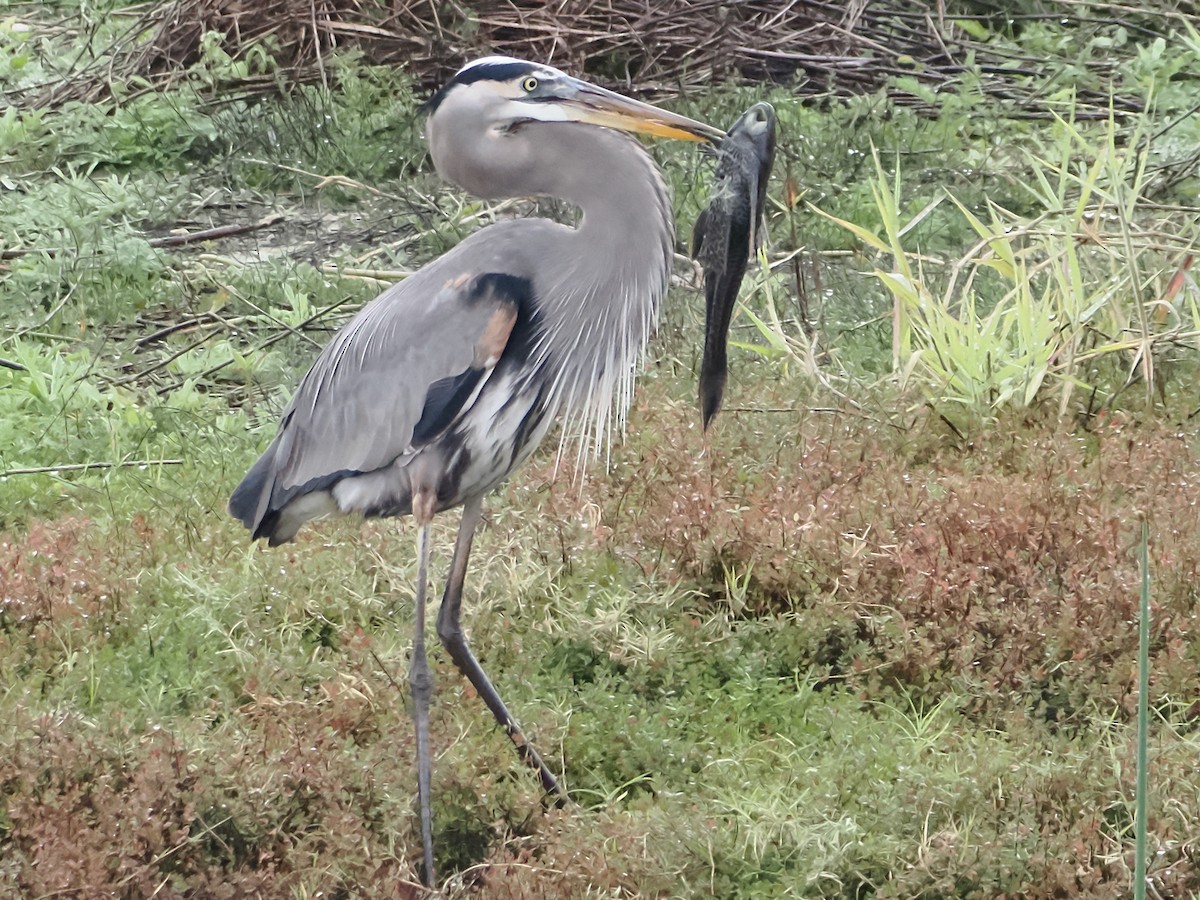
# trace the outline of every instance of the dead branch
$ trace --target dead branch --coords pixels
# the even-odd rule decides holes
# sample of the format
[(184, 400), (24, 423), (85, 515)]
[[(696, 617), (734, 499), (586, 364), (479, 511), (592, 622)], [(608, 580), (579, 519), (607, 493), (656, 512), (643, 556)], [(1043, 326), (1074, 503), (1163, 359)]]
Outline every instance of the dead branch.
[[(254, 223), (246, 223), (218, 226), (194, 232), (175, 234), (148, 239), (147, 244), (154, 248), (166, 248), (230, 237), (273, 226), (284, 220), (286, 216), (277, 213), (269, 215)], [(0, 259), (13, 259), (26, 255), (36, 253), (54, 257), (66, 251), (62, 248), (13, 247), (0, 250)]]
[[(1022, 97), (1032, 100), (1042, 62), (1000, 42), (976, 40), (958, 22), (993, 22), (986, 15), (946, 15), (942, 3), (895, 0), (859, 0), (848, 5), (820, 0), (664, 0), (651, 4), (641, 0), (557, 0), (552, 4), (539, 0), (398, 0), (386, 5), (354, 0), (176, 0), (133, 8), (135, 23), (102, 54), (82, 62), (60, 81), (17, 101), (35, 107), (103, 97), (111, 84), (167, 84), (201, 60), (204, 35), (219, 34), (220, 49), (235, 60), (249, 60), (253, 49), (265, 44), (278, 71), (252, 72), (220, 89), (246, 95), (279, 89), (281, 83), (327, 82), (326, 61), (333, 51), (355, 49), (370, 63), (405, 66), (420, 86), (433, 89), (466, 60), (490, 52), (540, 60), (638, 94), (686, 93), (729, 80), (788, 83), (801, 95), (845, 95), (876, 90), (897, 75), (906, 75), (935, 90), (953, 89), (965, 70), (964, 60), (974, 59), (984, 93), (1019, 110)], [(1082, 89), (1078, 98), (1084, 114), (1108, 114), (1110, 76), (1120, 60), (1093, 62), (1096, 90)], [(1101, 4), (1087, 13), (1133, 31), (1146, 30), (1148, 17), (1119, 4)], [(1075, 20), (1081, 15), (1078, 0), (1047, 0), (1048, 12), (1034, 16)], [(997, 18), (997, 27), (1016, 28), (1030, 16)], [(1113, 102), (1118, 111), (1138, 108), (1135, 101), (1117, 96)], [(918, 97), (906, 105), (925, 108)]]
[(0, 472), (0, 478), (6, 478), (12, 476), (43, 474), (51, 474), (120, 468), (137, 468), (155, 466), (182, 465), (185, 461), (181, 459), (166, 459), (164, 460), (136, 460), (113, 462), (94, 462), (11, 469)]

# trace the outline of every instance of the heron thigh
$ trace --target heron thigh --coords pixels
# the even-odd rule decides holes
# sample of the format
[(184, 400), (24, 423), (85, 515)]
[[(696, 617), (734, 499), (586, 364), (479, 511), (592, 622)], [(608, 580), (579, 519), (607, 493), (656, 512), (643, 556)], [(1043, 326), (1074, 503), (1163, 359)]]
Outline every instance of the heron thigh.
[(396, 516), (411, 513), (414, 488), (407, 465), (398, 460), (389, 466), (370, 472), (344, 478), (333, 487), (332, 493), (341, 512), (345, 513), (358, 512), (366, 516)]
[(271, 544), (274, 545), (291, 540), (305, 521), (338, 513), (339, 505), (330, 491), (322, 490), (302, 495), (289, 503), (280, 511), (279, 519), (271, 536)]

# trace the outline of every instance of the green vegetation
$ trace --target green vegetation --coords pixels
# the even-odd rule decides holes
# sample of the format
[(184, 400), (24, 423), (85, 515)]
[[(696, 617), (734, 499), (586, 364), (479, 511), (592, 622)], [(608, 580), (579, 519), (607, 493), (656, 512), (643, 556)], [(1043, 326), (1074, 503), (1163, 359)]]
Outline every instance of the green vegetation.
[[(1200, 38), (1183, 24), (1157, 39), (1115, 23), (1082, 30), (1028, 21), (1018, 34), (971, 19), (981, 39), (1046, 55), (1037, 112), (989, 100), (969, 65), (955, 90), (933, 93), (913, 77), (850, 101), (798, 104), (786, 88), (724, 87), (675, 105), (721, 124), (764, 95), (777, 106), (781, 131), (766, 262), (744, 294), (725, 412), (705, 439), (693, 401), (701, 315), (695, 290), (675, 290), (610, 472), (560, 470), (551, 445), (491, 500), (467, 585), (469, 631), (486, 667), (576, 802), (552, 812), (445, 656), (436, 654), (434, 814), (446, 895), (498, 897), (1125, 897), (1143, 864), (1151, 897), (1200, 897), (1198, 610), (1200, 449), (1194, 423), (1200, 301), (1187, 261), (1199, 250)], [(235, 60), (210, 41), (203, 59), (168, 89), (0, 113), (0, 894), (19, 896), (416, 896), (419, 846), (406, 675), (414, 560), (409, 523), (337, 521), (310, 528), (284, 549), (255, 548), (223, 509), (230, 490), (267, 441), (292, 386), (335, 327), (383, 286), (522, 202), (489, 208), (438, 183), (424, 157), (416, 93), (404, 72), (330, 56), (326, 84), (231, 98), (216, 87), (233, 75), (282, 79), (268, 50)], [(16, 93), (65, 68), (73, 32), (39, 29), (36, 7), (0, 13), (0, 89)], [(682, 233), (703, 203), (711, 166), (690, 147), (653, 147), (673, 183)], [(1112, 94), (1139, 98), (1145, 110), (1082, 108), (1072, 94), (1090, 59), (1114, 54)], [(444, 569), (457, 523), (449, 515), (435, 527), (435, 555)], [(1145, 701), (1147, 767), (1139, 765), (1139, 698)], [(228, 224), (245, 230), (195, 241), (185, 236)], [(1147, 568), (1138, 569), (1143, 520), (1149, 528)], [(799, 300), (819, 329), (810, 340)]]

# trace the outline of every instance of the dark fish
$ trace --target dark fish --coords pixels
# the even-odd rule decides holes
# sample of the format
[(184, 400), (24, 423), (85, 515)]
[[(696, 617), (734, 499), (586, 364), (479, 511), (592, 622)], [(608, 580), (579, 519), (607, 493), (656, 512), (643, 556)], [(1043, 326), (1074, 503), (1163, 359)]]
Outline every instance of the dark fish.
[(704, 428), (708, 427), (721, 406), (727, 375), (727, 336), (733, 311), (748, 262), (760, 245), (767, 184), (774, 157), (776, 118), (773, 106), (760, 101), (748, 109), (732, 126), (718, 148), (720, 158), (709, 203), (697, 218), (693, 231), (693, 254), (705, 271), (706, 326), (705, 343), (699, 382), (699, 396)]

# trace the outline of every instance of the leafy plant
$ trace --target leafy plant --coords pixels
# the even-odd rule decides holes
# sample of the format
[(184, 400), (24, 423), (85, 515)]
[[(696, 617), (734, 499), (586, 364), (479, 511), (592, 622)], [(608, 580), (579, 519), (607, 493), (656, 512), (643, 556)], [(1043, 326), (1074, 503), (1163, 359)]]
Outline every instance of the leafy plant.
[[(569, 479), (549, 451), (489, 497), (466, 588), (470, 638), (514, 711), (580, 803), (550, 811), (483, 707), (438, 651), (434, 795), (447, 897), (1095, 897), (1128, 893), (1136, 852), (1161, 897), (1200, 892), (1196, 629), (1200, 556), (1194, 499), (1200, 471), (1189, 417), (1126, 401), (1150, 383), (1156, 400), (1191, 396), (1200, 304), (1186, 261), (1196, 248), (1194, 184), (1196, 55), (1184, 34), (1157, 48), (1130, 10), (1068, 29), (1027, 3), (1015, 15), (960, 20), (973, 39), (1050, 60), (1028, 79), (1061, 118), (1012, 120), (969, 56), (958, 84), (934, 87), (909, 60), (895, 90), (797, 103), (793, 85), (715, 90), (670, 103), (720, 125), (763, 96), (776, 102), (781, 130), (767, 251), (747, 280), (730, 391), (741, 396), (702, 438), (694, 415), (695, 293), (675, 290), (612, 465)], [(338, 323), (388, 283), (485, 223), (532, 207), (475, 203), (429, 176), (409, 73), (329, 55), (323, 85), (289, 85), (285, 96), (212, 100), (225, 78), (279, 78), (269, 43), (233, 60), (209, 37), (202, 66), (153, 94), (137, 82), (107, 101), (0, 115), (0, 243), (0, 339), (0, 892), (14, 894), (410, 896), (418, 853), (405, 677), (415, 563), (403, 521), (316, 522), (286, 548), (255, 547), (225, 509), (229, 494), (269, 437), (287, 392)], [(35, 85), (104, 46), (129, 19), (84, 3), (87, 29), (35, 29), (22, 38), (0, 21), (0, 89)], [(1155, 92), (1139, 121), (1124, 107), (1099, 124), (1072, 117), (1070, 90), (1110, 56), (1115, 79)], [(705, 200), (711, 167), (691, 146), (649, 145), (671, 179), (681, 233)], [(814, 348), (794, 314), (794, 259), (818, 272), (826, 325)], [(1134, 509), (1153, 526), (1154, 620), (1137, 617)], [(256, 223), (281, 212), (277, 226), (166, 250), (155, 238), (216, 225)], [(454, 516), (432, 527), (439, 570), (453, 552)], [(1058, 413), (1101, 405), (1084, 430), (1062, 426)], [(1138, 779), (1138, 703), (1153, 772)], [(986, 420), (971, 435), (946, 429), (963, 411)]]
[[(1184, 233), (1173, 246), (1163, 244), (1153, 223), (1140, 217), (1139, 204), (1144, 184), (1145, 154), (1120, 149), (1112, 119), (1098, 144), (1089, 141), (1076, 125), (1060, 118), (1052, 157), (1039, 159), (1027, 189), (1039, 209), (1035, 215), (1018, 215), (989, 202), (986, 221), (951, 196), (951, 202), (978, 237), (973, 247), (950, 262), (907, 250), (905, 237), (940, 205), (937, 200), (905, 219), (899, 169), (889, 180), (876, 151), (873, 191), (884, 234), (880, 235), (845, 219), (831, 218), (891, 262), (874, 273), (892, 295), (892, 372), (901, 384), (918, 383), (927, 400), (977, 413), (1009, 406), (1029, 407), (1055, 396), (1060, 416), (1068, 412), (1076, 389), (1111, 400), (1135, 374), (1143, 378), (1148, 398), (1155, 385), (1154, 360), (1160, 347), (1195, 347), (1200, 333), (1184, 310), (1158, 299), (1165, 293), (1164, 260), (1187, 250), (1195, 236)], [(1110, 359), (1118, 363), (1105, 373), (1103, 363)]]

